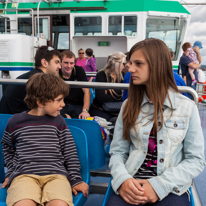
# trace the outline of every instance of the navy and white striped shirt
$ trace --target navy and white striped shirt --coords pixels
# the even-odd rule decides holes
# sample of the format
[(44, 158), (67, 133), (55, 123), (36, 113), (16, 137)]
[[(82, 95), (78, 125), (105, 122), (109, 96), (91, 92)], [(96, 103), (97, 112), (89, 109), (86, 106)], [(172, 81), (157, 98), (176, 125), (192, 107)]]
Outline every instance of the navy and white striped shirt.
[(66, 124), (66, 123), (62, 116), (53, 117), (48, 115), (42, 116), (35, 116), (31, 115), (26, 112), (15, 114), (15, 115), (9, 119), (3, 138), (1, 142), (3, 146), (4, 160), (8, 170), (6, 177), (9, 177), (9, 185), (15, 177), (24, 174), (30, 174), (43, 176), (44, 175), (58, 174), (66, 176), (72, 187), (82, 182), (80, 171), (80, 165), (76, 150), (76, 147), (70, 131)]

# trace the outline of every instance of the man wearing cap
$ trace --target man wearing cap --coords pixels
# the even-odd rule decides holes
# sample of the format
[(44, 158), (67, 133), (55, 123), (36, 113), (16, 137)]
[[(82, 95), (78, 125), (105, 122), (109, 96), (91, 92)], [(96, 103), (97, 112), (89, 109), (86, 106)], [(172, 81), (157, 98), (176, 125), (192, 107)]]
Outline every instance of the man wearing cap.
[[(61, 56), (59, 52), (60, 51), (55, 50), (51, 47), (46, 46), (42, 46), (37, 49), (35, 57), (35, 68), (30, 71), (19, 76), (17, 79), (30, 79), (28, 78), (36, 73), (38, 73), (42, 72), (51, 74), (58, 75), (59, 71), (60, 68), (61, 70)], [(8, 114), (12, 114), (19, 113), (30, 109), (28, 107), (27, 105), (24, 101), (24, 99), (26, 95), (26, 85), (9, 85), (4, 92), (0, 104), (0, 113)]]
[[(181, 58), (180, 59), (180, 66), (182, 73), (182, 78), (187, 81), (186, 82), (187, 86), (189, 86), (196, 90), (196, 84), (192, 85), (192, 79), (189, 73), (189, 67), (193, 69), (194, 69), (194, 71), (195, 79), (198, 80), (198, 76), (197, 69), (201, 66), (200, 63), (202, 62), (202, 58), (200, 52), (200, 48), (204, 48), (202, 47), (202, 43), (200, 41), (196, 41), (193, 46), (194, 50), (197, 54), (197, 58), (199, 62), (199, 64), (194, 63), (193, 61), (188, 58), (188, 53), (187, 49), (190, 48), (191, 48), (191, 44), (188, 42), (184, 43), (182, 46), (183, 52), (184, 52)], [(191, 98), (192, 100), (192, 97), (189, 93), (188, 95), (190, 99)]]

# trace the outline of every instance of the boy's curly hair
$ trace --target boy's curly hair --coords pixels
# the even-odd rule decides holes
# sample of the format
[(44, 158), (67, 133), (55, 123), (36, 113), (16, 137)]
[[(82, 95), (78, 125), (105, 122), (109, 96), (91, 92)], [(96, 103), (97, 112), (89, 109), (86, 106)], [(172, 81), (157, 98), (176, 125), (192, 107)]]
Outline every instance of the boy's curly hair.
[(30, 109), (34, 109), (38, 108), (37, 101), (38, 99), (40, 103), (44, 105), (51, 100), (54, 101), (54, 99), (60, 95), (63, 95), (65, 98), (69, 93), (69, 87), (64, 81), (64, 80), (57, 76), (52, 75), (54, 74), (37, 73), (37, 74), (32, 75), (29, 79), (26, 85), (26, 96), (24, 99), (25, 102)]

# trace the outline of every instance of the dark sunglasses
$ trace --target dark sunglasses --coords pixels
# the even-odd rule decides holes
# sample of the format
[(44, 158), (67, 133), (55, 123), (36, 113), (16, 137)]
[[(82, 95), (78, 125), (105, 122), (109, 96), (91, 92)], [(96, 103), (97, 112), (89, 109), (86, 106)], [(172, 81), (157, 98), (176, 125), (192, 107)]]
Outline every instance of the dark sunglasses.
[(49, 46), (45, 52), (43, 56), (43, 58), (44, 58), (47, 52), (47, 51), (51, 51), (55, 49)]
[(81, 54), (85, 54), (83, 53), (78, 53)]

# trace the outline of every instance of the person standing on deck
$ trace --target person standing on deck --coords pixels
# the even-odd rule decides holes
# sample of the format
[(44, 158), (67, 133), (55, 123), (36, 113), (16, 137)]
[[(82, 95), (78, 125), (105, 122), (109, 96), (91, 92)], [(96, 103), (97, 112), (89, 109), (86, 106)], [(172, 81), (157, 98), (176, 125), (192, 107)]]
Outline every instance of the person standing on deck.
[(87, 61), (86, 57), (84, 55), (84, 51), (81, 47), (78, 51), (78, 58), (76, 60), (76, 66), (80, 66), (81, 67), (85, 70), (86, 61)]
[[(181, 58), (180, 59), (180, 65), (182, 73), (182, 78), (187, 81), (186, 82), (187, 86), (191, 87), (195, 90), (196, 90), (196, 84), (195, 84), (192, 86), (192, 79), (189, 73), (189, 67), (193, 69), (194, 69), (194, 71), (195, 79), (198, 80), (198, 75), (197, 70), (201, 65), (193, 62), (187, 57), (189, 52), (186, 50), (191, 47), (191, 44), (188, 42), (187, 42), (182, 45), (183, 52), (184, 52)], [(199, 48), (197, 47), (195, 47), (195, 51), (197, 54), (197, 58), (199, 61), (200, 64), (202, 62), (202, 60)], [(188, 95), (191, 100), (192, 98), (192, 97), (189, 93)]]

